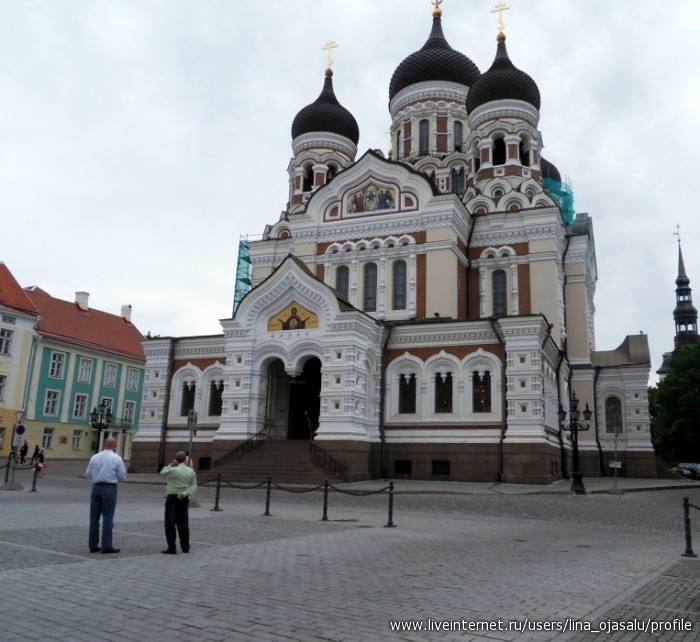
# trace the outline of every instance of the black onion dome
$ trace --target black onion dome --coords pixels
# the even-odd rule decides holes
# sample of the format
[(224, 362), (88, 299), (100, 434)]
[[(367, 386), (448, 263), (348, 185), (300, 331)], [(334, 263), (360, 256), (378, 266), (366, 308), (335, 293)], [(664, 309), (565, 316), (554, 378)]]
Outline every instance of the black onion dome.
[(477, 66), (467, 57), (461, 53), (451, 48), (443, 35), (440, 16), (442, 12), (434, 11), (432, 29), (428, 39), (422, 48), (405, 58), (395, 70), (390, 83), (389, 94), (390, 100), (403, 89), (414, 84), (426, 81), (450, 81), (471, 87), (481, 75)]
[(351, 140), (356, 146), (359, 140), (359, 129), (356, 121), (352, 114), (338, 102), (333, 90), (332, 77), (332, 72), (329, 68), (326, 72), (323, 90), (315, 101), (301, 109), (294, 119), (292, 126), (292, 140), (303, 134), (314, 132), (329, 132), (343, 136)]
[(505, 44), (505, 35), (501, 33), (498, 37), (497, 53), (491, 68), (483, 74), (470, 90), (467, 98), (466, 105), (468, 113), (472, 113), (477, 107), (492, 101), (513, 99), (527, 102), (539, 110), (540, 106), (540, 94), (537, 85), (529, 75), (515, 67), (508, 56)]
[(557, 181), (561, 183), (561, 177), (560, 173), (554, 164), (553, 164), (544, 158), (542, 156), (540, 159), (540, 165), (541, 175), (542, 179), (548, 178)]

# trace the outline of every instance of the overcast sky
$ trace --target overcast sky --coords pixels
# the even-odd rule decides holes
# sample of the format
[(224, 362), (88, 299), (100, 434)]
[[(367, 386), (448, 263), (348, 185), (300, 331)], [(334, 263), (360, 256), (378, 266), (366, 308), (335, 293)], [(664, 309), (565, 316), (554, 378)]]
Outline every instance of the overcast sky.
[[(91, 307), (119, 314), (122, 304), (133, 305), (133, 321), (143, 333), (180, 336), (221, 333), (219, 319), (231, 316), (238, 243), (242, 234), (254, 239), (286, 209), (292, 118), (321, 92), (326, 61), (324, 42), (334, 39), (334, 88), (339, 101), (354, 114), (360, 129), (358, 158), (369, 148), (388, 150), (388, 85), (394, 70), (404, 58), (421, 47), (430, 33), (432, 8), (429, 0), (267, 0), (0, 0), (0, 256), (23, 287), (36, 285), (58, 298), (73, 300), (75, 291), (89, 291)], [(674, 233), (679, 222), (686, 267), (700, 306), (700, 205), (693, 196), (698, 178), (697, 110), (700, 103), (700, 57), (695, 43), (700, 15), (698, 0), (509, 0), (504, 17), (509, 55), (516, 66), (532, 76), (540, 88), (544, 154), (572, 184), (576, 210), (592, 215), (597, 251), (596, 348), (615, 349), (627, 334), (648, 333), (654, 372), (673, 345), (677, 238)], [(450, 45), (471, 58), (483, 73), (491, 66), (496, 50), (497, 17), (494, 0), (443, 0), (443, 30)]]

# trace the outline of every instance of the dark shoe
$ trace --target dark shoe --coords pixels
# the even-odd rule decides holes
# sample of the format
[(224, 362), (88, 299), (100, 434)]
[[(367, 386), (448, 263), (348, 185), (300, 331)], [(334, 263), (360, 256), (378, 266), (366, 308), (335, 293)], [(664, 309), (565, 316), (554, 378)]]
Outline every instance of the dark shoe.
[(120, 549), (116, 548), (105, 548), (103, 549), (102, 550), (102, 554), (115, 554), (120, 552)]
[(190, 552), (190, 549), (188, 548), (184, 549), (182, 549), (182, 553), (185, 553), (186, 554)]
[(162, 551), (161, 550), (162, 554), (169, 554), (174, 555), (178, 553), (176, 552), (178, 551), (174, 550), (167, 549)]
[(90, 553), (99, 553), (101, 552), (101, 548), (97, 547), (95, 548), (90, 548)]

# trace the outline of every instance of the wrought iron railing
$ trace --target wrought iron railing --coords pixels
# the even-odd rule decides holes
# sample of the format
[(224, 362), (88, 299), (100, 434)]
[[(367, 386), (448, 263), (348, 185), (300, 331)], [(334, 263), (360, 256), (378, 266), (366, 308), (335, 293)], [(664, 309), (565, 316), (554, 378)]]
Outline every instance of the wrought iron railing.
[(313, 462), (328, 471), (330, 471), (344, 479), (348, 470), (348, 465), (336, 457), (320, 446), (313, 440), (309, 440), (310, 450), (310, 457)]
[(212, 469), (228, 464), (240, 459), (246, 455), (259, 449), (266, 438), (266, 429), (264, 426), (260, 431), (235, 447), (223, 456), (212, 463)]

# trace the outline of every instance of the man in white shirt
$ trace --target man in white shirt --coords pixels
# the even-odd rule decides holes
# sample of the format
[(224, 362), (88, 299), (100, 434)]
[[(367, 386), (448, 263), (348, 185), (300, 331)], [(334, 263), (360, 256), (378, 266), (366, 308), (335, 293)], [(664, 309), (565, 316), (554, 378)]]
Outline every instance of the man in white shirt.
[[(116, 440), (112, 437), (107, 437), (104, 442), (104, 449), (90, 458), (85, 474), (87, 479), (93, 482), (90, 504), (90, 515), (89, 548), (91, 554), (101, 552), (105, 554), (119, 553), (120, 549), (114, 548), (112, 538), (113, 522), (117, 500), (117, 483), (126, 479), (126, 470), (123, 460), (116, 452)], [(99, 546), (100, 526), (99, 528), (100, 515), (102, 519), (102, 547)]]

